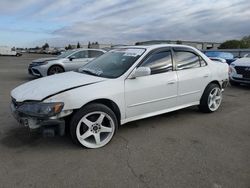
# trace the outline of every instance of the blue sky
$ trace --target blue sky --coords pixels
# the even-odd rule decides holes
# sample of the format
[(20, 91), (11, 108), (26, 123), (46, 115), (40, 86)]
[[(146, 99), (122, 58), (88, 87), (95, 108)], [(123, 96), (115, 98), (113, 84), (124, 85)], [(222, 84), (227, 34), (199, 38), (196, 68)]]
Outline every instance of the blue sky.
[(80, 0), (45, 0), (41, 1), (33, 0), (0, 0), (0, 45), (5, 45), (21, 47), (29, 47), (41, 45), (47, 42), (52, 46), (64, 46), (70, 43), (94, 41), (101, 43), (124, 43), (128, 44), (138, 41), (158, 39), (171, 40), (187, 40), (210, 41), (217, 41), (219, 42), (230, 39), (238, 39), (246, 35), (250, 35), (250, 25), (249, 21), (250, 15), (250, 0), (222, 0), (218, 1), (212, 0), (185, 0), (181, 1), (171, 0)]

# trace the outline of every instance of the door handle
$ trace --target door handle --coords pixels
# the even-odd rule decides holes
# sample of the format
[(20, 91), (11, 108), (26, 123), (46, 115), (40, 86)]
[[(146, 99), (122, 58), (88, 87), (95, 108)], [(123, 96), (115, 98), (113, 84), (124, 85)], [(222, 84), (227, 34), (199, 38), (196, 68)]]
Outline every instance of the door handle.
[(207, 74), (202, 77), (206, 78), (210, 76), (209, 75)]
[(175, 81), (174, 80), (172, 81), (167, 82), (168, 85), (175, 84)]

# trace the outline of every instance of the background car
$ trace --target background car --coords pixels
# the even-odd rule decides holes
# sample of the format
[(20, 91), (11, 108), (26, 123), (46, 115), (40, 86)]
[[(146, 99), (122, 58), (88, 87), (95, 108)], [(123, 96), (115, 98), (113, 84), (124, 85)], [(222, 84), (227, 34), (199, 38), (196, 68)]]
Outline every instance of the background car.
[(250, 58), (249, 58), (245, 57), (247, 58), (242, 58), (238, 59), (231, 64), (229, 70), (230, 68), (229, 76), (230, 80), (230, 84), (233, 85), (238, 85), (242, 83), (243, 84), (250, 84)]
[(35, 60), (30, 64), (28, 70), (31, 75), (39, 77), (43, 77), (46, 76), (60, 73), (68, 71), (78, 71), (79, 68), (86, 64), (90, 61), (104, 54), (107, 51), (100, 49), (74, 49), (76, 50), (71, 50), (67, 51), (56, 57), (47, 58), (43, 58)]
[(210, 60), (221, 63), (227, 63), (225, 59), (217, 57), (209, 57)]
[(210, 58), (211, 57), (216, 57), (221, 58), (226, 60), (226, 61), (229, 65), (237, 59), (233, 57), (235, 56), (231, 53), (227, 52), (211, 51), (207, 51), (203, 52), (206, 53), (204, 54)]

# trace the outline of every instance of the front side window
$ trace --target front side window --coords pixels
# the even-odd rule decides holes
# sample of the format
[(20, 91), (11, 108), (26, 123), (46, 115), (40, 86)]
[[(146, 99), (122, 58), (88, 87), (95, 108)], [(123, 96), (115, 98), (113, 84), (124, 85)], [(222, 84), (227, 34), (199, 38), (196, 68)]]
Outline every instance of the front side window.
[(95, 59), (81, 68), (80, 72), (97, 76), (109, 78), (116, 78), (120, 76), (126, 72), (141, 56), (145, 51), (145, 49), (141, 48), (120, 48), (122, 49), (117, 49), (110, 51)]
[(191, 52), (183, 51), (176, 51), (175, 54), (175, 59), (176, 65), (177, 70), (180, 70), (194, 68), (200, 67), (200, 57), (195, 54)]
[(74, 53), (76, 51), (71, 50), (67, 50), (69, 51), (66, 51), (60, 55), (56, 57), (60, 59), (61, 58), (66, 58)]
[(71, 56), (74, 57), (76, 59), (84, 58), (88, 58), (88, 54), (87, 51), (80, 51), (75, 53)]
[(172, 56), (170, 51), (163, 51), (161, 52), (157, 52), (149, 56), (141, 65), (143, 67), (149, 67), (151, 70), (151, 74), (155, 74), (165, 72), (171, 71), (173, 70), (172, 61)]

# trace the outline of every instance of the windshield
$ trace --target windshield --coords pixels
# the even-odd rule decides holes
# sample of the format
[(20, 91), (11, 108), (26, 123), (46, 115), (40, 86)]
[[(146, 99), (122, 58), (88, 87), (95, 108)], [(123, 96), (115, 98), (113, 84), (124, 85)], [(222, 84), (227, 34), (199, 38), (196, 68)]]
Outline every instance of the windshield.
[(59, 58), (65, 58), (74, 53), (76, 51), (70, 50), (69, 51), (65, 51), (65, 52), (58, 56), (56, 57)]
[(126, 72), (135, 62), (137, 60), (138, 60), (145, 51), (145, 49), (133, 48), (124, 48), (120, 49), (116, 49), (106, 53), (103, 55), (92, 61), (81, 68), (80, 72), (97, 76), (109, 78), (116, 78), (120, 76)]

